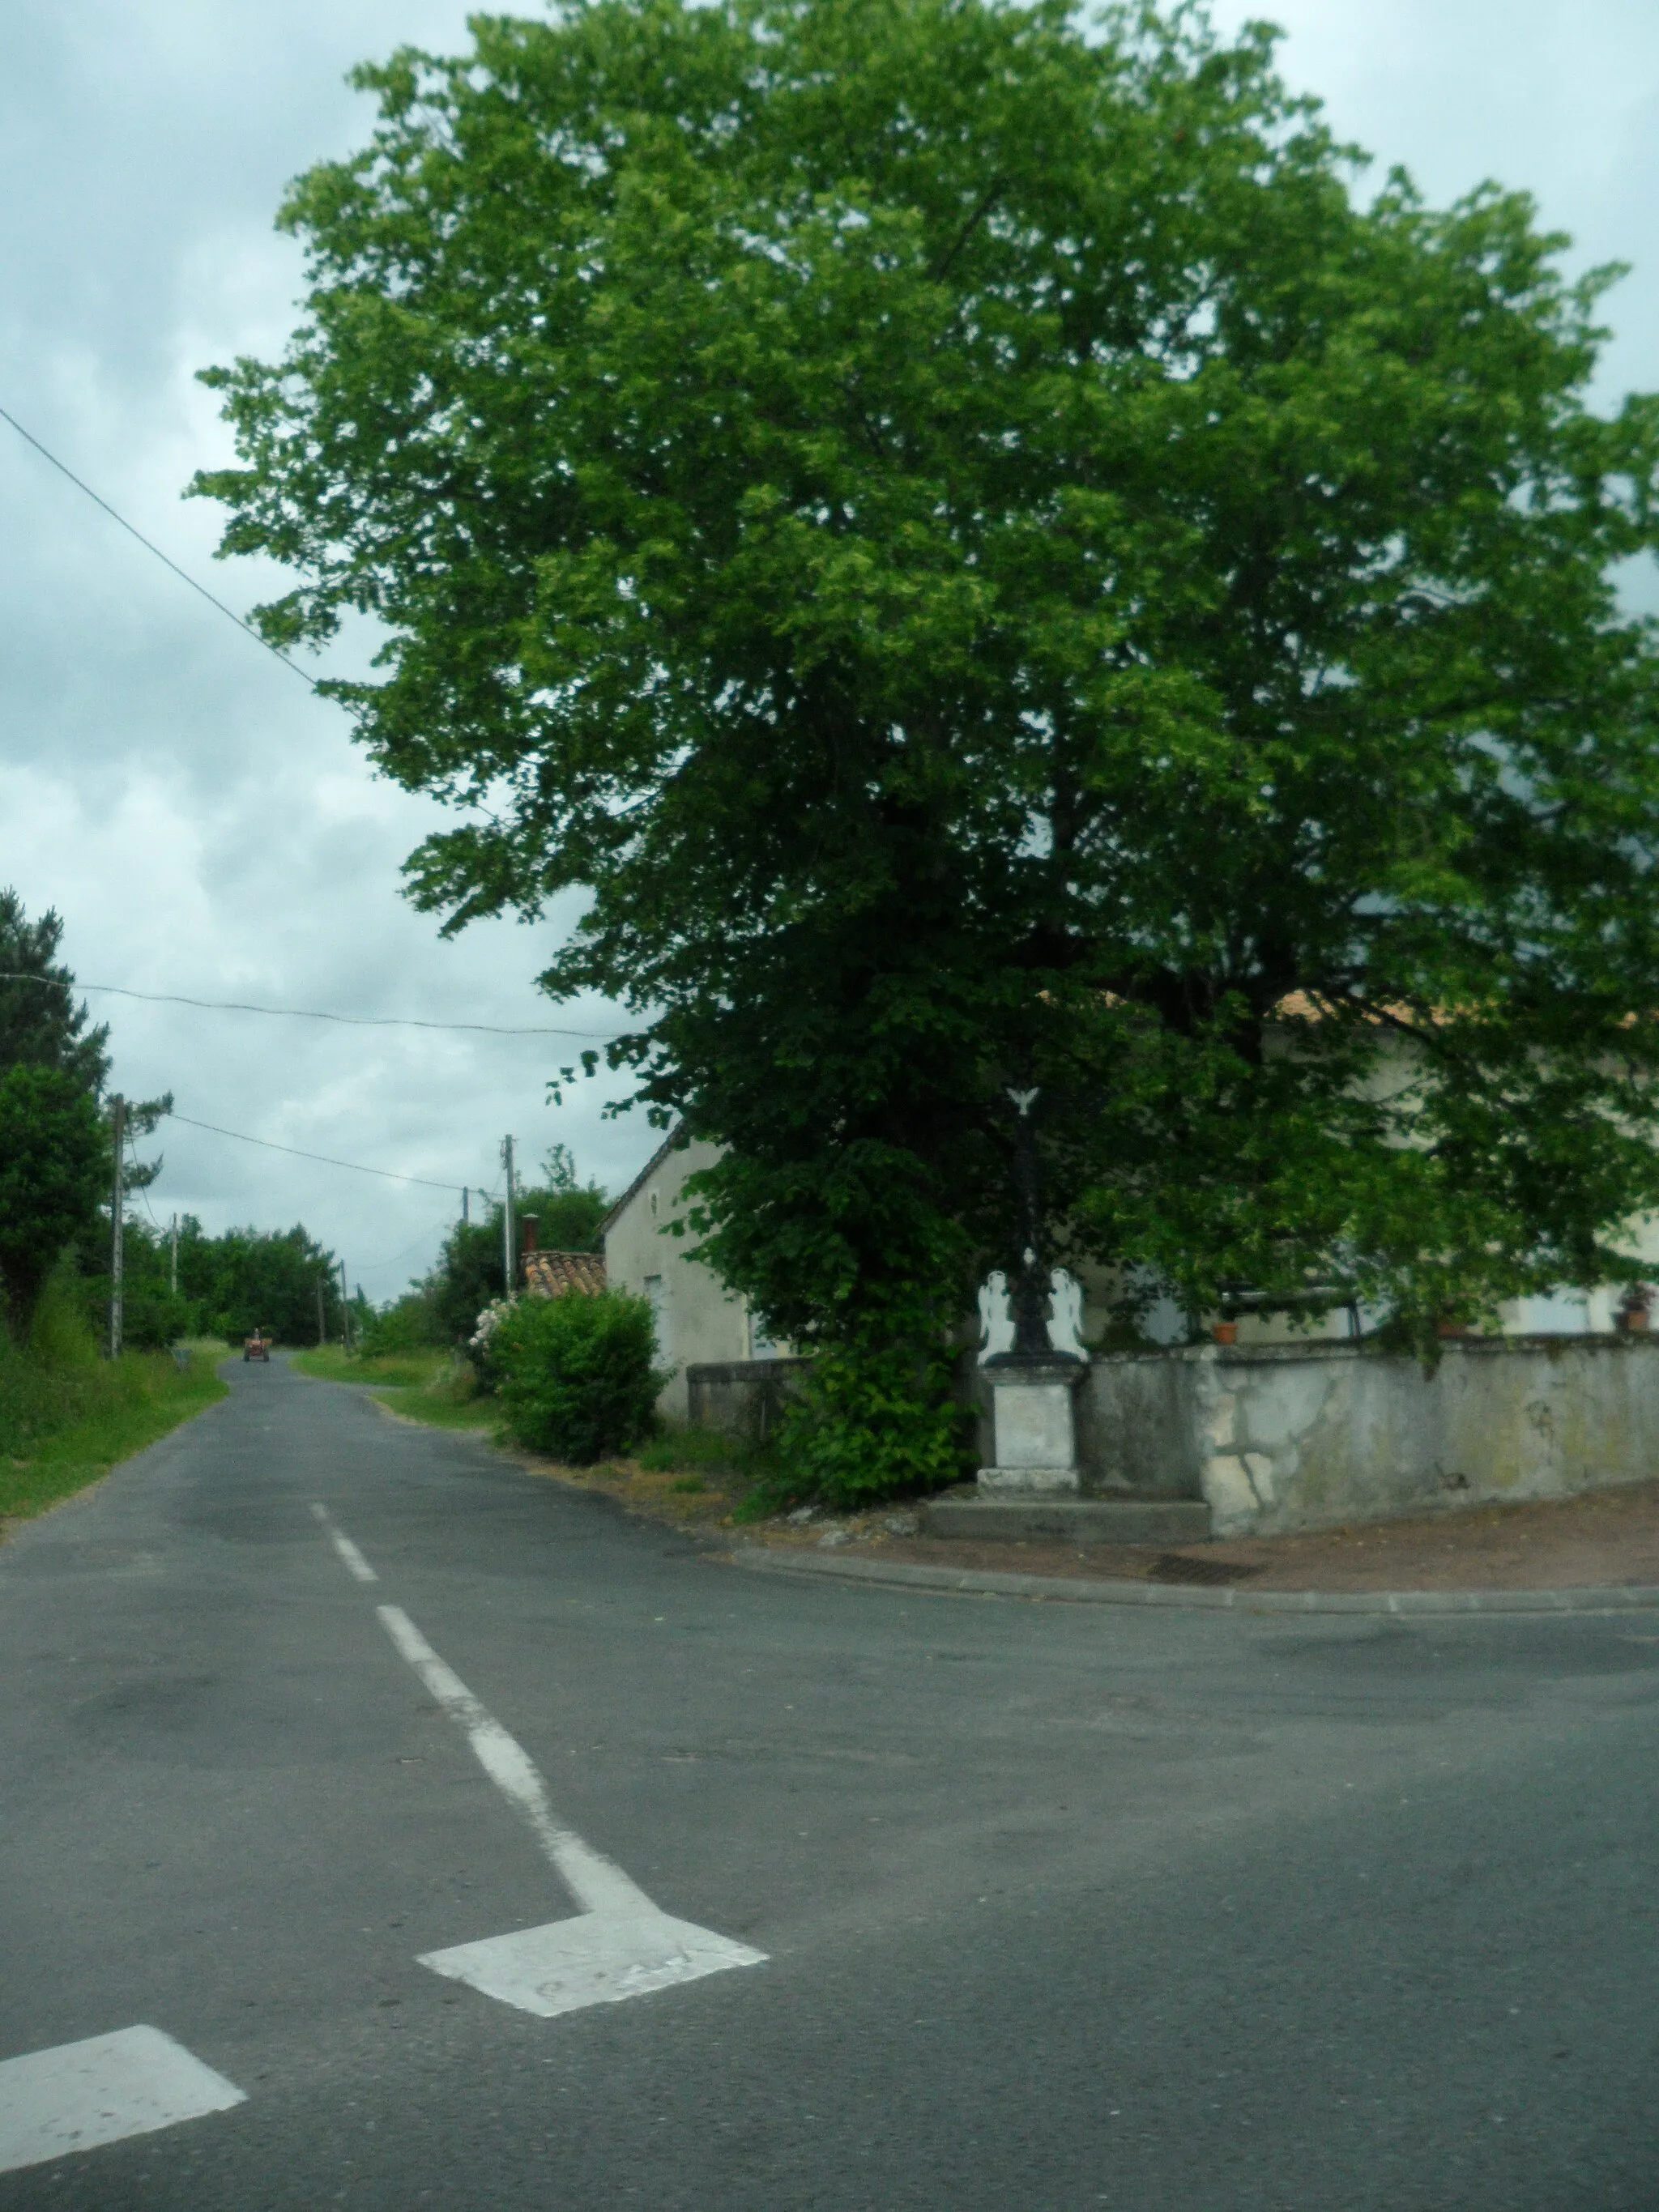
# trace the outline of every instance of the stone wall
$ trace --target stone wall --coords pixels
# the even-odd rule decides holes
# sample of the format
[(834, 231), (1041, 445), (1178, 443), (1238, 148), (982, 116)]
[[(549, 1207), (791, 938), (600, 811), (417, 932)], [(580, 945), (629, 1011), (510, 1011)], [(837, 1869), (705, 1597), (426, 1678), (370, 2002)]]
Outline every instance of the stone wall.
[(1081, 1488), (1087, 1493), (1109, 1495), (1126, 1491), (1147, 1497), (1196, 1498), (1202, 1494), (1198, 1407), (1206, 1353), (1170, 1351), (1096, 1358), (1075, 1401)]
[(799, 1388), (799, 1378), (809, 1363), (801, 1359), (775, 1358), (692, 1364), (684, 1370), (689, 1419), (693, 1425), (711, 1427), (757, 1442), (763, 1442), (774, 1431), (787, 1399)]
[(1562, 1497), (1659, 1475), (1659, 1344), (1639, 1336), (1451, 1340), (1432, 1373), (1413, 1359), (1374, 1353), (1359, 1346), (1328, 1345), (1201, 1352), (1196, 1356), (1200, 1489), (1212, 1507), (1216, 1534), (1285, 1532), (1468, 1504)]
[[(1560, 1497), (1659, 1476), (1659, 1340), (1634, 1336), (1465, 1339), (1447, 1343), (1437, 1369), (1351, 1342), (1192, 1349), (1097, 1357), (1075, 1401), (1083, 1495), (1206, 1499), (1216, 1534), (1285, 1533), (1480, 1504)], [(767, 1434), (805, 1362), (773, 1360), (694, 1367), (687, 1370), (692, 1419), (751, 1435)], [(988, 1387), (969, 1367), (963, 1388), (978, 1408), (981, 1456), (992, 1456)]]

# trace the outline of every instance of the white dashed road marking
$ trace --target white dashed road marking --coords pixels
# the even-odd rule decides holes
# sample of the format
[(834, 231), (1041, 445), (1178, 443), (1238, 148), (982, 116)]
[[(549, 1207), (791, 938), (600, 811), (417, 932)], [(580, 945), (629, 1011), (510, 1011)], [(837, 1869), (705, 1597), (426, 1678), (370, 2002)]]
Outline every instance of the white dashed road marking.
[(152, 2027), (139, 2026), (0, 2062), (0, 2172), (13, 2171), (228, 2109), (245, 2100), (245, 2094), (166, 2034)]
[[(381, 1604), (376, 1613), (393, 1644), (437, 1704), (461, 1727), (483, 1770), (524, 1819), (581, 1911), (580, 1917), (421, 1955), (419, 1964), (544, 2018), (648, 1993), (731, 1969), (765, 1963), (765, 1954), (662, 1912), (628, 1875), (556, 1819), (543, 1778), (530, 1757), (440, 1657), (401, 1608)], [(358, 1580), (375, 1580), (374, 1571), (319, 1506), (314, 1506), (338, 1553)]]
[(320, 1503), (313, 1503), (312, 1511), (327, 1532), (334, 1549), (355, 1579), (362, 1583), (374, 1583), (380, 1578), (356, 1546), (337, 1528), (325, 1507)]

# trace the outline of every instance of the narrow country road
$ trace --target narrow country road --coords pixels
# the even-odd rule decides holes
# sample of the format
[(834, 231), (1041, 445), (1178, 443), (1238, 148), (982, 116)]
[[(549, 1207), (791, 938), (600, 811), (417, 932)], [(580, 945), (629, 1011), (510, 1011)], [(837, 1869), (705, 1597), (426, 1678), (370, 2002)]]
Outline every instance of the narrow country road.
[(99, 2212), (1650, 2212), (1659, 2202), (1659, 1616), (1387, 1622), (1030, 1604), (754, 1577), (499, 1459), (475, 1440), (394, 1424), (360, 1395), (276, 1366), (233, 1370), (229, 1400), (0, 1550), (0, 2207)]

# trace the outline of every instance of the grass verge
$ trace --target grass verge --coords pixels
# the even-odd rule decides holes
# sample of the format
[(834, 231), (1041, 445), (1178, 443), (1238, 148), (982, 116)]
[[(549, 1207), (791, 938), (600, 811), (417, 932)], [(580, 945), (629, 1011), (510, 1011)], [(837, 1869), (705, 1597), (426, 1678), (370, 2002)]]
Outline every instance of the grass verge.
[(470, 1365), (439, 1350), (362, 1356), (329, 1346), (294, 1352), (289, 1359), (293, 1370), (313, 1379), (368, 1387), (372, 1396), (394, 1415), (445, 1429), (489, 1431), (499, 1423), (500, 1411), (497, 1401), (477, 1394)]
[(656, 1437), (638, 1445), (631, 1454), (576, 1468), (511, 1446), (520, 1462), (538, 1474), (611, 1497), (628, 1511), (655, 1522), (687, 1529), (729, 1528), (772, 1513), (771, 1493), (779, 1479), (773, 1451), (720, 1431), (665, 1423)]
[(113, 1364), (94, 1356), (48, 1358), (0, 1344), (0, 1534), (9, 1523), (32, 1517), (98, 1480), (115, 1466), (228, 1394), (214, 1370), (229, 1347), (205, 1339), (191, 1346), (189, 1365), (182, 1370), (168, 1352), (130, 1352)]
[[(813, 1515), (810, 1529), (784, 1522), (778, 1497), (784, 1482), (773, 1450), (716, 1431), (671, 1423), (630, 1454), (580, 1468), (561, 1463), (515, 1443), (507, 1433), (501, 1400), (477, 1394), (469, 1364), (438, 1350), (362, 1357), (327, 1346), (294, 1352), (289, 1361), (295, 1370), (315, 1379), (368, 1387), (369, 1394), (393, 1416), (443, 1428), (485, 1433), (520, 1466), (542, 1477), (610, 1497), (632, 1515), (686, 1531), (724, 1530), (746, 1525), (757, 1541), (817, 1542), (832, 1522)], [(842, 1523), (858, 1539), (879, 1526), (880, 1514), (872, 1513)]]

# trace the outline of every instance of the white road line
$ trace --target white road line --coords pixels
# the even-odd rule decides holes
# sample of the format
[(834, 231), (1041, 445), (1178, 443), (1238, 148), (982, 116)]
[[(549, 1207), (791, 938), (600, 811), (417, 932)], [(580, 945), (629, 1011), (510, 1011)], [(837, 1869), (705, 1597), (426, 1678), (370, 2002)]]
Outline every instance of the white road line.
[(356, 1545), (337, 1527), (325, 1507), (319, 1503), (313, 1503), (311, 1510), (324, 1527), (336, 1552), (355, 1579), (362, 1583), (373, 1583), (379, 1580), (378, 1575)]
[(571, 1919), (421, 1955), (420, 1964), (542, 2017), (639, 1996), (726, 1970), (764, 1963), (764, 1954), (664, 1913), (627, 1875), (556, 1819), (541, 1775), (523, 1749), (434, 1652), (401, 1608), (381, 1605), (376, 1611), (394, 1644), (438, 1705), (463, 1729), (481, 1765), (521, 1815), (583, 1912)]
[(399, 1607), (380, 1605), (375, 1610), (397, 1649), (413, 1668), (435, 1701), (463, 1729), (482, 1767), (526, 1820), (578, 1905), (586, 1911), (635, 1914), (656, 1911), (645, 1893), (615, 1865), (593, 1850), (554, 1816), (542, 1778), (526, 1753), (436, 1654)]
[(0, 2062), (0, 2172), (14, 2171), (230, 2108), (246, 2100), (245, 2094), (166, 2034), (152, 2027), (140, 2026)]

